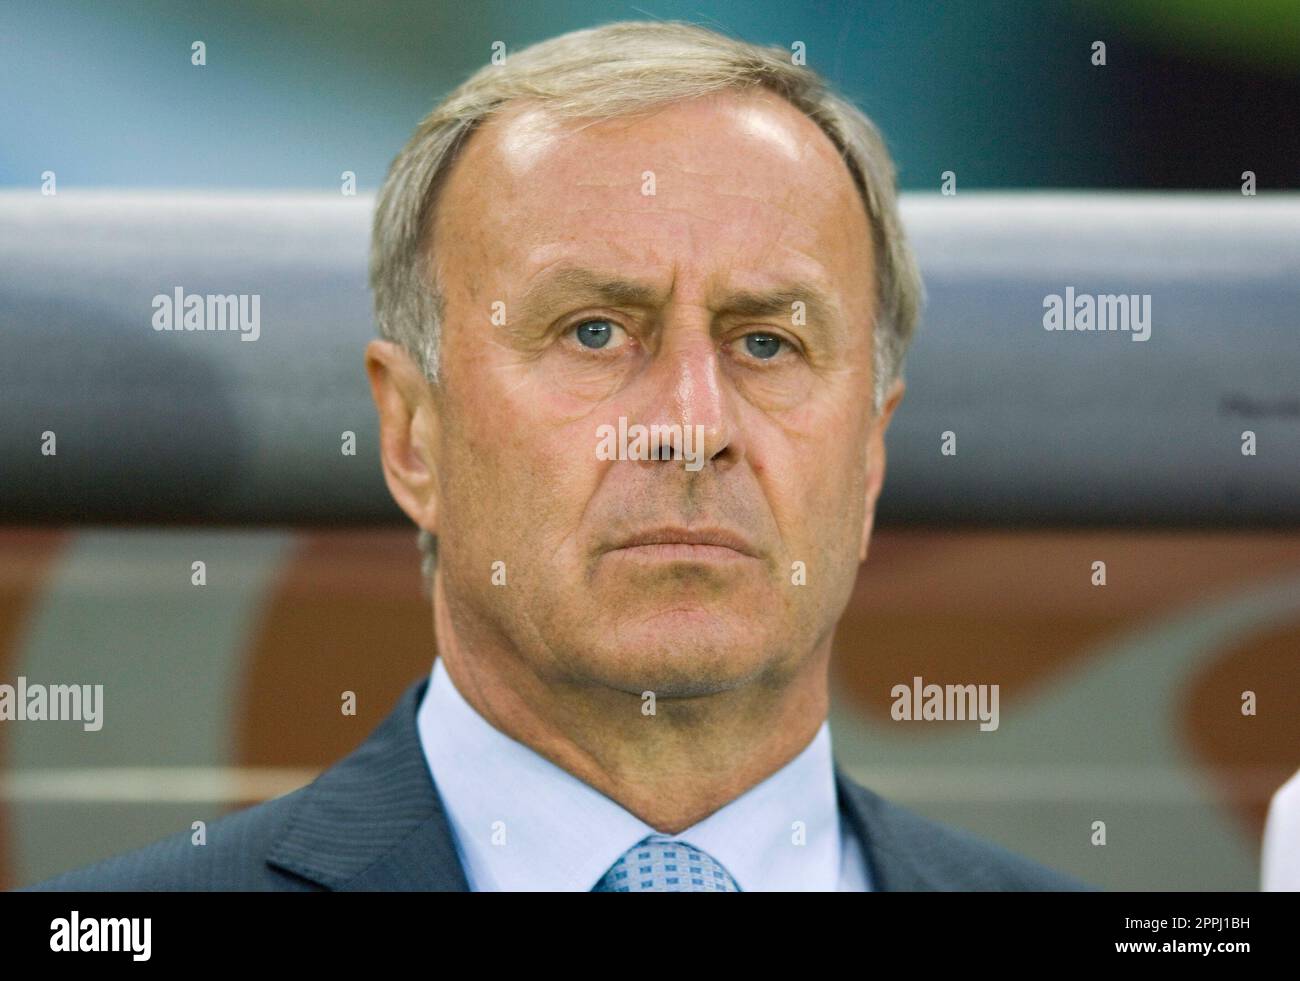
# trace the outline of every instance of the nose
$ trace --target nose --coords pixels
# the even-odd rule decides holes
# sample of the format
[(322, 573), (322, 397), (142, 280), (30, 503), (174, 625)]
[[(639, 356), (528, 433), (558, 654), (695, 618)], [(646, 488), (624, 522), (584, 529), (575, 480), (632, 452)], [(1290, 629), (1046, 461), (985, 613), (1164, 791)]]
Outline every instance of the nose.
[[(642, 382), (645, 387), (639, 422), (648, 427), (669, 427), (660, 431), (676, 436), (679, 431), (685, 445), (671, 446), (666, 438), (660, 444), (657, 463), (667, 460), (681, 467), (684, 455), (688, 469), (701, 469), (704, 464), (723, 469), (733, 466), (744, 454), (735, 413), (734, 396), (716, 343), (705, 324), (694, 326), (668, 323), (664, 332), (663, 340)], [(692, 458), (700, 464), (693, 467)]]

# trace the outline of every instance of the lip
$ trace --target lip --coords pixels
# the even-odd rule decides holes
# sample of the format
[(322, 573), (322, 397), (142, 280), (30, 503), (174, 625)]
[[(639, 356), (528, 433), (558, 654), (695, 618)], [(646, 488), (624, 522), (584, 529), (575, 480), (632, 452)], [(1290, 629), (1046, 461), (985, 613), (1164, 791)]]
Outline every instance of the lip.
[(688, 559), (702, 560), (744, 557), (757, 558), (757, 550), (742, 536), (726, 529), (709, 527), (692, 529), (676, 527), (663, 527), (639, 532), (621, 541), (611, 551), (634, 551), (647, 557), (660, 557), (666, 559)]

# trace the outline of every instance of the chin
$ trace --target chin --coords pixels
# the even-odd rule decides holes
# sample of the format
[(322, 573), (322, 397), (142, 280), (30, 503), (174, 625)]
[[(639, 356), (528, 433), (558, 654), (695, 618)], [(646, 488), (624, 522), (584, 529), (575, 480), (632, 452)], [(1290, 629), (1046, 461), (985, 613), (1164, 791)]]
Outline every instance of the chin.
[(767, 670), (776, 659), (768, 636), (750, 619), (697, 608), (682, 607), (668, 609), (605, 627), (586, 647), (584, 672), (602, 684), (635, 694), (652, 691), (659, 697), (696, 697), (739, 688)]

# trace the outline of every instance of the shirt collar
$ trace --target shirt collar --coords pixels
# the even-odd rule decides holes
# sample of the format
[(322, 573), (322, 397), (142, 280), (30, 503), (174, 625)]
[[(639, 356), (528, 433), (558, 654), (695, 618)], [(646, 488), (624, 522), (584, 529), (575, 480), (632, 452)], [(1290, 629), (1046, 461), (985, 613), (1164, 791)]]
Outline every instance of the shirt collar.
[(647, 837), (688, 842), (720, 862), (745, 891), (800, 890), (836, 890), (841, 864), (841, 844), (829, 726), (825, 721), (809, 745), (781, 769), (700, 822), (677, 835), (663, 835), (612, 800), (491, 725), (460, 695), (440, 658), (435, 660), (430, 684), (416, 716), (421, 745), (456, 838), (458, 853), (472, 889), (479, 891), (589, 891), (623, 853)]

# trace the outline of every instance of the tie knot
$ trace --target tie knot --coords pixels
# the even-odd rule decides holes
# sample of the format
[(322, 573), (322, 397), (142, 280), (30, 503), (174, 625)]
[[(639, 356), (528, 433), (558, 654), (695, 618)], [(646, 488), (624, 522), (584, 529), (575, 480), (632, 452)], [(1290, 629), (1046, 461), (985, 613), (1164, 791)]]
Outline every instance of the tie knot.
[(740, 887), (723, 866), (707, 853), (683, 841), (647, 838), (626, 851), (608, 870), (592, 891), (605, 892), (740, 892)]

